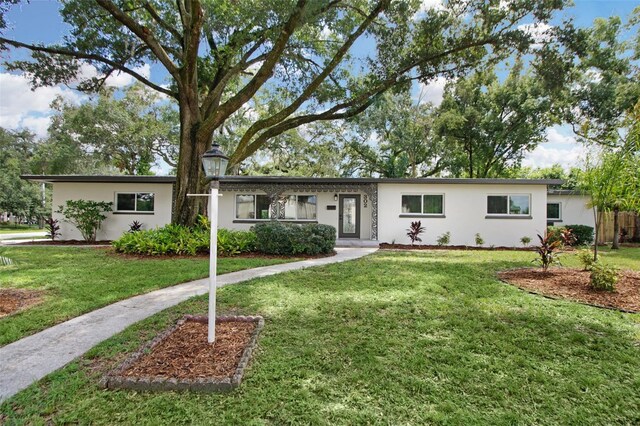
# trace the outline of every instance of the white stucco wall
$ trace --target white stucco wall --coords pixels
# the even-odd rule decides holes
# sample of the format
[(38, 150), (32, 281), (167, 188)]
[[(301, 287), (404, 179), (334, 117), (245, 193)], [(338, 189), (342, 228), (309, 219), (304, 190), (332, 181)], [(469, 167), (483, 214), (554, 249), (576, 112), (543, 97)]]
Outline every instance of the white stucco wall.
[[(546, 227), (546, 185), (473, 184), (401, 184), (383, 183), (378, 185), (379, 197), (379, 242), (411, 243), (406, 234), (411, 222), (419, 220), (426, 229), (425, 233), (421, 235), (422, 244), (436, 245), (436, 239), (447, 231), (451, 233), (450, 245), (475, 245), (475, 234), (479, 233), (485, 241), (485, 246), (521, 246), (520, 239), (524, 236), (530, 237), (533, 242), (537, 241), (536, 234), (544, 234)], [(518, 195), (531, 194), (531, 218), (487, 218), (487, 195)], [(402, 217), (401, 196), (405, 194), (444, 194), (444, 217)]]
[(561, 203), (561, 221), (554, 221), (554, 225), (558, 226), (579, 224), (594, 227), (595, 221), (593, 209), (588, 207), (590, 201), (590, 197), (583, 195), (557, 195), (549, 194), (547, 197), (547, 203)]
[[(249, 223), (235, 220), (235, 198), (237, 194), (264, 194), (264, 192), (257, 191), (221, 191), (222, 195), (219, 200), (219, 227), (223, 228), (241, 230), (248, 230), (257, 222)], [(299, 193), (289, 192), (282, 193), (284, 195), (317, 195), (317, 223), (331, 225), (338, 229), (339, 202), (334, 200), (334, 192), (319, 192), (308, 191)], [(364, 203), (365, 194), (358, 192), (339, 193), (340, 194), (360, 194), (360, 239), (370, 239), (371, 235), (371, 203), (368, 199), (365, 208)], [(326, 206), (336, 206), (336, 210), (328, 210)]]
[(108, 213), (106, 218), (97, 234), (97, 240), (111, 240), (116, 239), (125, 232), (129, 230), (129, 226), (134, 220), (143, 223), (143, 229), (151, 229), (171, 223), (172, 193), (172, 183), (120, 183), (98, 182), (94, 183), (54, 182), (53, 186), (52, 205), (54, 213), (53, 218), (59, 220), (61, 227), (61, 240), (81, 240), (82, 236), (74, 226), (64, 221), (63, 215), (55, 212), (60, 205), (64, 205), (66, 200), (80, 200), (105, 201), (114, 203), (114, 210), (116, 193), (125, 192), (147, 193), (151, 192), (155, 194), (154, 209), (153, 214), (129, 213)]

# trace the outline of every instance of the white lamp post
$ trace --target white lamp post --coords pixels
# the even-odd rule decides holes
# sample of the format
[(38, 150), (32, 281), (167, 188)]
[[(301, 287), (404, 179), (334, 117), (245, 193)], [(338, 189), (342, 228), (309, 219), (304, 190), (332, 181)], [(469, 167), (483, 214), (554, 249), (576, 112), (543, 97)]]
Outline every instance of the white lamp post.
[(202, 158), (202, 162), (206, 178), (211, 179), (210, 186), (210, 193), (209, 216), (211, 225), (210, 236), (210, 254), (209, 277), (209, 297), (208, 320), (208, 343), (215, 342), (216, 299), (217, 271), (217, 239), (218, 217), (218, 198), (219, 178), (225, 175), (228, 162), (228, 157), (224, 155), (220, 149), (218, 144), (214, 143), (211, 149), (205, 152)]

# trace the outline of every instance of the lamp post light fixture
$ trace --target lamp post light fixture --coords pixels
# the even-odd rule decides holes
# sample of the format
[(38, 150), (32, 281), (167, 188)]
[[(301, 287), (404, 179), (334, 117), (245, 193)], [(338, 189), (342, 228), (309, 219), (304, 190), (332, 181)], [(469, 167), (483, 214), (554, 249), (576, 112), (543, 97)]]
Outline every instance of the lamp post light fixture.
[(208, 343), (215, 343), (216, 300), (217, 272), (217, 239), (218, 217), (218, 200), (219, 178), (225, 175), (228, 162), (228, 157), (224, 155), (217, 143), (213, 143), (211, 149), (205, 152), (202, 158), (202, 163), (205, 175), (210, 181), (209, 214), (210, 224), (210, 254), (209, 277), (208, 329)]

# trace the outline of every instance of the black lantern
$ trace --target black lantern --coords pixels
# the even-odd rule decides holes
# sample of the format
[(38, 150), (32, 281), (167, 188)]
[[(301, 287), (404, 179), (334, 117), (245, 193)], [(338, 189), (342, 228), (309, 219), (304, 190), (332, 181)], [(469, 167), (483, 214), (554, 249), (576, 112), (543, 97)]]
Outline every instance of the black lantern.
[(212, 148), (204, 153), (202, 159), (202, 163), (206, 177), (212, 180), (216, 180), (225, 175), (229, 158), (220, 150), (219, 144), (213, 143)]

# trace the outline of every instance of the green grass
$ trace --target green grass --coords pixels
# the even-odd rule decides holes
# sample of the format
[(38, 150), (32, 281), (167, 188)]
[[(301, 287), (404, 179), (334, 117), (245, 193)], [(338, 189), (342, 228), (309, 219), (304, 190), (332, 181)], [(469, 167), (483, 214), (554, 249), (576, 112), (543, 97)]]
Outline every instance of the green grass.
[[(73, 247), (22, 247), (8, 246), (2, 249), (2, 255), (13, 259), (16, 264), (0, 269), (0, 288), (12, 288), (44, 290), (43, 302), (33, 307), (4, 318), (0, 319), (0, 347), (48, 327), (114, 302), (139, 294), (180, 283), (208, 276), (208, 258), (145, 259), (125, 258), (105, 249)], [(218, 273), (222, 274), (243, 269), (291, 261), (284, 259), (240, 258), (220, 258), (218, 262)]]
[[(616, 266), (622, 269), (631, 269), (640, 270), (640, 247), (624, 247), (618, 250), (612, 250), (608, 247), (603, 247), (598, 250), (599, 256), (599, 261)], [(560, 260), (563, 266), (572, 267), (582, 267), (582, 264), (578, 260), (574, 254), (562, 254)]]
[(229, 394), (149, 393), (100, 390), (96, 384), (104, 371), (114, 367), (123, 357), (185, 313), (206, 313), (206, 298), (198, 297), (137, 324), (92, 349), (87, 355), (12, 398), (0, 408), (7, 424), (77, 423), (82, 424), (346, 424), (639, 424), (640, 412), (640, 317), (532, 295), (497, 281), (497, 270), (531, 265), (532, 253), (512, 252), (382, 252), (356, 261), (287, 273), (221, 289), (218, 295), (218, 311), (263, 315), (267, 319), (255, 356), (240, 389)]
[(27, 233), (33, 232), (44, 231), (36, 226), (28, 225), (0, 225), (0, 234)]

